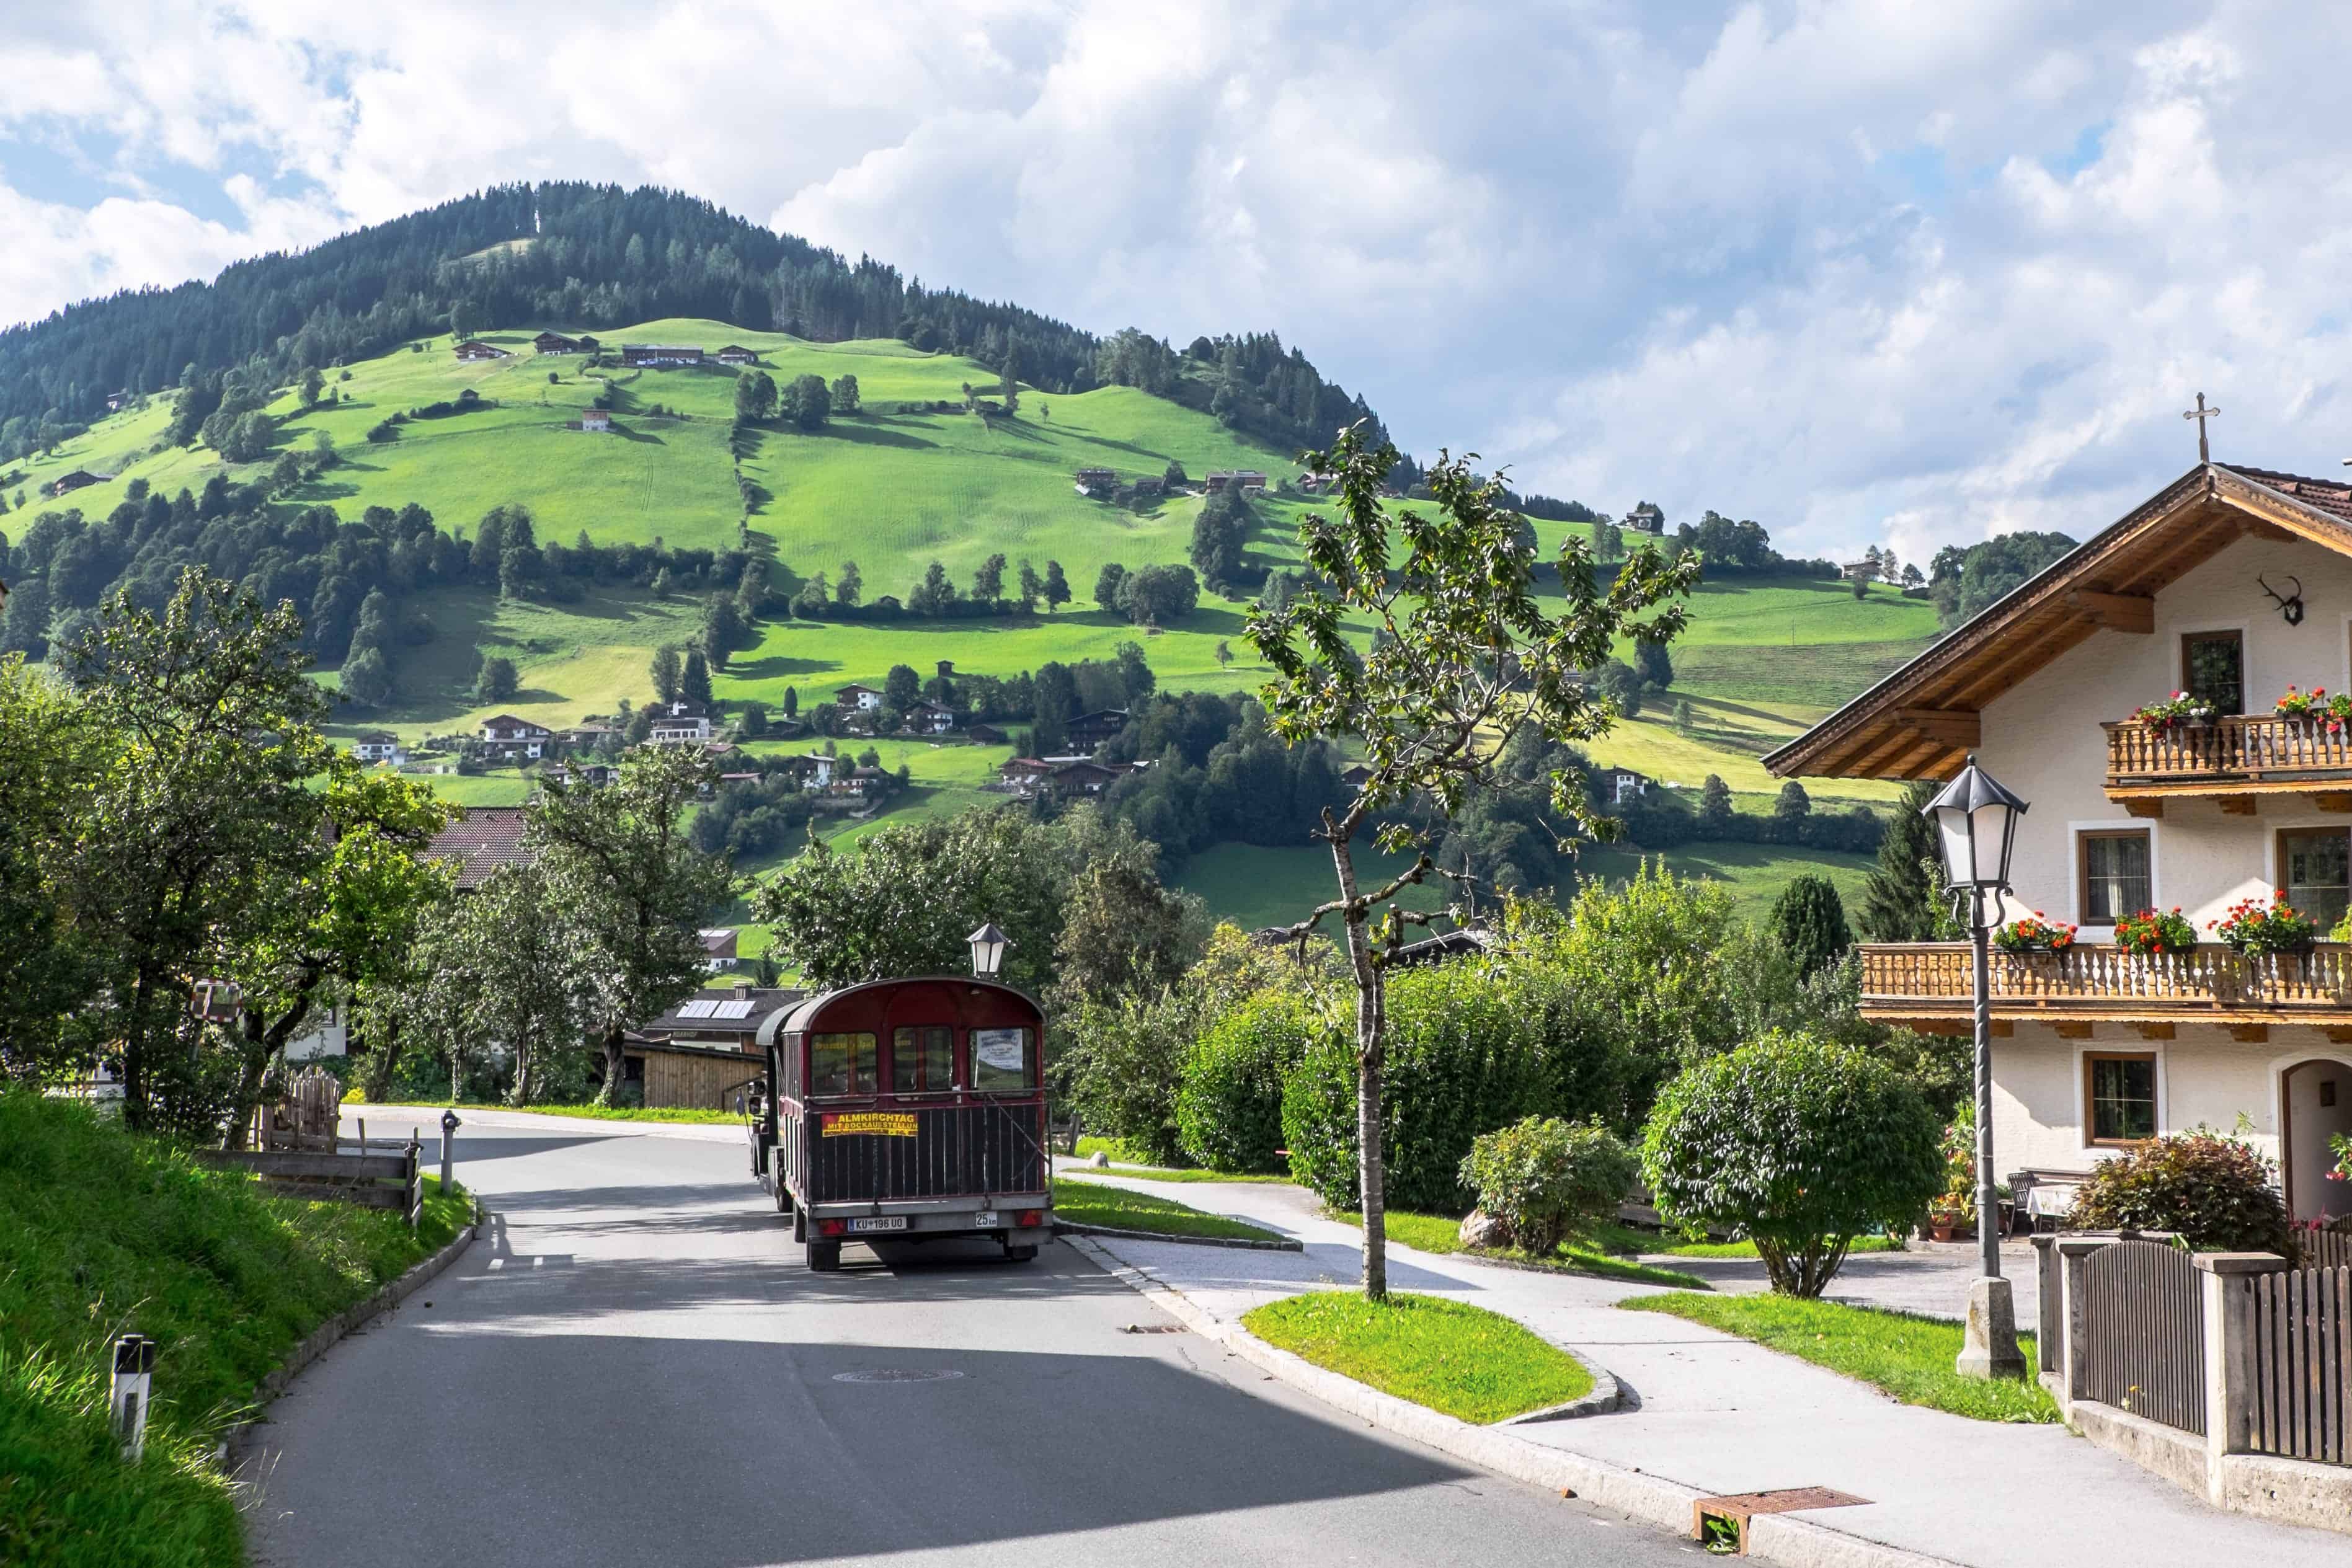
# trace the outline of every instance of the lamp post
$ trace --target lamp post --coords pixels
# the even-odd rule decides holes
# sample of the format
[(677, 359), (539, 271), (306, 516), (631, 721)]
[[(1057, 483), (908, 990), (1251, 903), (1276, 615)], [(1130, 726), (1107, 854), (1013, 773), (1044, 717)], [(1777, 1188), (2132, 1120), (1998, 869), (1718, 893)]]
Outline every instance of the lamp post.
[(991, 920), (971, 934), (967, 940), (971, 951), (972, 972), (975, 978), (992, 979), (998, 977), (1005, 948), (1011, 945), (1005, 934)]
[(1964, 770), (1922, 810), (1937, 828), (1948, 885), (1969, 894), (1972, 956), (1978, 1226), (1982, 1273), (1971, 1285), (1964, 1341), (1955, 1369), (1963, 1376), (2022, 1378), (2027, 1371), (2017, 1342), (2011, 1284), (2001, 1274), (1993, 1156), (1989, 939), (1998, 915), (2000, 894), (2006, 890), (2016, 827), (2028, 805), (1981, 769), (1970, 754)]

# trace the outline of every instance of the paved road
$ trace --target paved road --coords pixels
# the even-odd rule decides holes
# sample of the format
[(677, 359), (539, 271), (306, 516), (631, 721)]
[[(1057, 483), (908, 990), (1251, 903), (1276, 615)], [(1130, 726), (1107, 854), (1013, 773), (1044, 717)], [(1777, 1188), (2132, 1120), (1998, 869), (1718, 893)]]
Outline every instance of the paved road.
[(982, 1243), (847, 1250), (841, 1273), (812, 1274), (730, 1144), (536, 1128), (470, 1127), (458, 1139), (459, 1176), (486, 1196), (499, 1221), (462, 1260), (394, 1313), (327, 1354), (273, 1408), (254, 1469), (250, 1530), (258, 1563), (354, 1568), (548, 1563), (569, 1568), (740, 1568), (897, 1554), (900, 1563), (1118, 1562), (1123, 1564), (1608, 1563), (1690, 1563), (1693, 1550), (1636, 1524), (1492, 1477), (1346, 1420), (1184, 1333), (1126, 1333), (1171, 1322), (1062, 1245), (1015, 1266)]

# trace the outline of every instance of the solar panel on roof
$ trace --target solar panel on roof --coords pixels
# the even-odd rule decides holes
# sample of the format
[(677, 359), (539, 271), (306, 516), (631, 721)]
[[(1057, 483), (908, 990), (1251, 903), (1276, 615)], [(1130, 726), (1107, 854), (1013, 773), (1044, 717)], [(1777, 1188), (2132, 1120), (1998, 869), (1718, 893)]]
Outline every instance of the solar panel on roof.
[(718, 1003), (715, 1017), (739, 1019), (749, 1017), (753, 1009), (753, 1001), (747, 999), (733, 999)]
[(677, 1016), (684, 1018), (706, 1018), (713, 1016), (719, 1004), (713, 1000), (698, 999), (687, 1002), (679, 1008)]

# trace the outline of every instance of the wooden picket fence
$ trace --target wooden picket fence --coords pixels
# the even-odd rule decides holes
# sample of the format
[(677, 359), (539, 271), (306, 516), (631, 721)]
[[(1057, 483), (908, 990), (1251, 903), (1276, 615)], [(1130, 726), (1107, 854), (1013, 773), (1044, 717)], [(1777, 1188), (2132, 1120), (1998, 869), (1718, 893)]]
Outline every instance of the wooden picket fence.
[(2206, 1404), (2202, 1285), (2188, 1253), (2168, 1245), (2139, 1239), (2121, 1239), (2090, 1255), (2083, 1263), (2082, 1338), (2072, 1372), (2071, 1397), (2094, 1399), (2176, 1428), (2201, 1435), (2205, 1431)]
[(2336, 1465), (2352, 1465), (2352, 1436), (2347, 1436), (2347, 1405), (2352, 1405), (2352, 1266), (2299, 1269), (2252, 1277), (2254, 1381), (2251, 1447), (2258, 1452)]

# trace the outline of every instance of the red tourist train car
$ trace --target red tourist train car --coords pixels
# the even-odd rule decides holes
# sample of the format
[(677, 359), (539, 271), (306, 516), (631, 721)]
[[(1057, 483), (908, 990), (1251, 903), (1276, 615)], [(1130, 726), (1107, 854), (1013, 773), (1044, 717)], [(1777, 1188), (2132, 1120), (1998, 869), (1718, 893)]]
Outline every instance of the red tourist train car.
[(994, 979), (935, 976), (870, 982), (821, 993), (767, 1020), (757, 1040), (765, 1056), (765, 1087), (752, 1121), (752, 1164), (817, 1270), (837, 1270), (845, 1240), (992, 1237), (1013, 1260), (1029, 1260), (1050, 1232), (1051, 1205), (1042, 1011), (1028, 996)]

